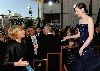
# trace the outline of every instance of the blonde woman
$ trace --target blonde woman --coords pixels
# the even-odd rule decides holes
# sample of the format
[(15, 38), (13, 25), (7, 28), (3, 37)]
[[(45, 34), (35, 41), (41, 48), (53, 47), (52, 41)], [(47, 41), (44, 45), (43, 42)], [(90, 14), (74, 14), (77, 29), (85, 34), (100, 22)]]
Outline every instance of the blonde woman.
[(32, 58), (32, 54), (30, 50), (32, 50), (28, 48), (24, 41), (22, 41), (22, 38), (26, 37), (25, 36), (25, 32), (22, 26), (20, 25), (15, 25), (13, 26), (8, 29), (8, 36), (10, 37), (11, 41), (10, 40), (9, 44), (7, 44), (5, 55), (4, 60), (5, 71), (26, 71), (26, 65), (27, 67), (30, 63), (32, 59), (31, 56)]

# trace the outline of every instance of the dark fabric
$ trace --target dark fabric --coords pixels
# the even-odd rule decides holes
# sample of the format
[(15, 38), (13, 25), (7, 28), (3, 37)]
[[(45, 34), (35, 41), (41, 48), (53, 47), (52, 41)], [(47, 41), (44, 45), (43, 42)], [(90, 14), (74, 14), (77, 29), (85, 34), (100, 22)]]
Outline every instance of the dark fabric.
[(65, 64), (68, 70), (70, 68), (70, 64), (75, 60), (78, 59), (76, 58), (80, 56), (79, 55), (77, 51), (79, 48), (77, 47), (73, 48), (66, 48), (68, 49), (65, 48), (61, 51), (63, 52), (62, 55), (63, 59), (62, 60), (63, 64)]
[(25, 41), (28, 46), (28, 47), (32, 48), (33, 46), (33, 44), (30, 36), (24, 36), (26, 37), (22, 39), (25, 40)]
[(58, 37), (53, 36), (55, 35), (49, 34), (48, 35), (44, 35), (40, 41), (39, 44), (40, 47), (38, 49), (38, 55), (40, 59), (48, 58), (47, 57), (47, 53), (52, 53), (59, 52), (60, 48), (59, 45), (60, 41), (56, 38)]
[(95, 34), (94, 39), (95, 44), (100, 46), (100, 33), (98, 32), (93, 33)]
[(38, 42), (37, 40), (38, 44), (37, 57), (39, 59), (43, 59), (44, 57), (44, 53), (45, 55), (46, 50), (44, 46), (45, 40), (44, 42), (45, 38), (45, 35), (42, 35), (38, 37)]
[(3, 71), (4, 70), (3, 63), (4, 58), (4, 54), (6, 43), (7, 42), (0, 41), (0, 71)]
[(31, 52), (31, 49), (27, 47), (26, 43), (24, 42), (26, 41), (23, 41), (20, 43), (17, 42), (13, 40), (14, 41), (9, 41), (11, 42), (7, 45), (5, 54), (4, 61), (5, 71), (26, 71), (26, 68), (24, 67), (20, 67), (16, 66), (18, 67), (14, 66), (14, 62), (16, 62), (20, 60), (22, 57), (23, 59), (24, 60), (29, 61), (30, 64), (33, 64), (31, 63), (33, 58), (32, 59), (33, 55)]
[(34, 56), (31, 58), (36, 58), (36, 55), (34, 53), (34, 47), (32, 41), (31, 36), (24, 36), (26, 37), (22, 39), (25, 40), (27, 46), (30, 50), (31, 52)]
[[(71, 66), (70, 71), (100, 71), (100, 55), (97, 54), (95, 50), (95, 46), (93, 41), (91, 41), (89, 45), (83, 50), (82, 56), (78, 57), (80, 58), (74, 61), (73, 62)], [(80, 24), (79, 27), (80, 35), (80, 39), (79, 46), (81, 49), (81, 47), (87, 39), (88, 37), (88, 24)]]

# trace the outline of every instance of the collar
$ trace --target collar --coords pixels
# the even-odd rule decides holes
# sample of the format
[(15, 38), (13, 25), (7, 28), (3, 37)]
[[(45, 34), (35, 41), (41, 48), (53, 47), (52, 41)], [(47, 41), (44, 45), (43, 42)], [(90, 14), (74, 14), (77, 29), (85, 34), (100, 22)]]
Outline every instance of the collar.
[(51, 34), (53, 33), (48, 33), (45, 35)]

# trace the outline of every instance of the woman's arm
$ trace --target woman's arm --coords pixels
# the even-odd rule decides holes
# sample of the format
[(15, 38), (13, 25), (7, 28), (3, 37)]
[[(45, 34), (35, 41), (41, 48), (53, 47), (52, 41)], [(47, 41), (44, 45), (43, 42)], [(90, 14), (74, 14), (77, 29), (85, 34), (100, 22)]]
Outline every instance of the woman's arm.
[(22, 61), (23, 58), (22, 57), (19, 61), (15, 62), (14, 61), (14, 60), (10, 59), (15, 57), (12, 57), (14, 53), (14, 50), (10, 48), (15, 48), (11, 45), (9, 45), (5, 48), (7, 48), (4, 56), (4, 66), (10, 66), (8, 67), (13, 66), (26, 66), (30, 64), (26, 61)]
[(78, 33), (74, 35), (70, 36), (66, 36), (67, 39), (76, 38), (80, 37), (80, 33), (78, 28)]
[(4, 56), (4, 66), (9, 66), (7, 65), (14, 66), (14, 62), (9, 61), (11, 60), (10, 57), (11, 59), (10, 55), (11, 57), (10, 52), (10, 47), (9, 44), (6, 48), (6, 50)]
[(80, 33), (78, 28), (78, 33), (75, 35), (63, 37), (65, 39), (61, 40), (61, 42), (66, 40), (67, 39), (76, 38), (80, 37)]
[(80, 37), (80, 33), (78, 28), (78, 33), (76, 35), (68, 36), (64, 37), (65, 41), (67, 39), (76, 38)]

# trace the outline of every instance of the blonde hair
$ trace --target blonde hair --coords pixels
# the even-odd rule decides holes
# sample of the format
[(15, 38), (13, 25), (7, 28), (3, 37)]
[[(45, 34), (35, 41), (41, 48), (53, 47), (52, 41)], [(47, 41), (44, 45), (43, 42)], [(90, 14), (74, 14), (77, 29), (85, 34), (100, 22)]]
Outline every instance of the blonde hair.
[(14, 39), (16, 39), (18, 36), (18, 31), (23, 29), (23, 26), (21, 25), (14, 25), (8, 29), (8, 34), (9, 38)]

